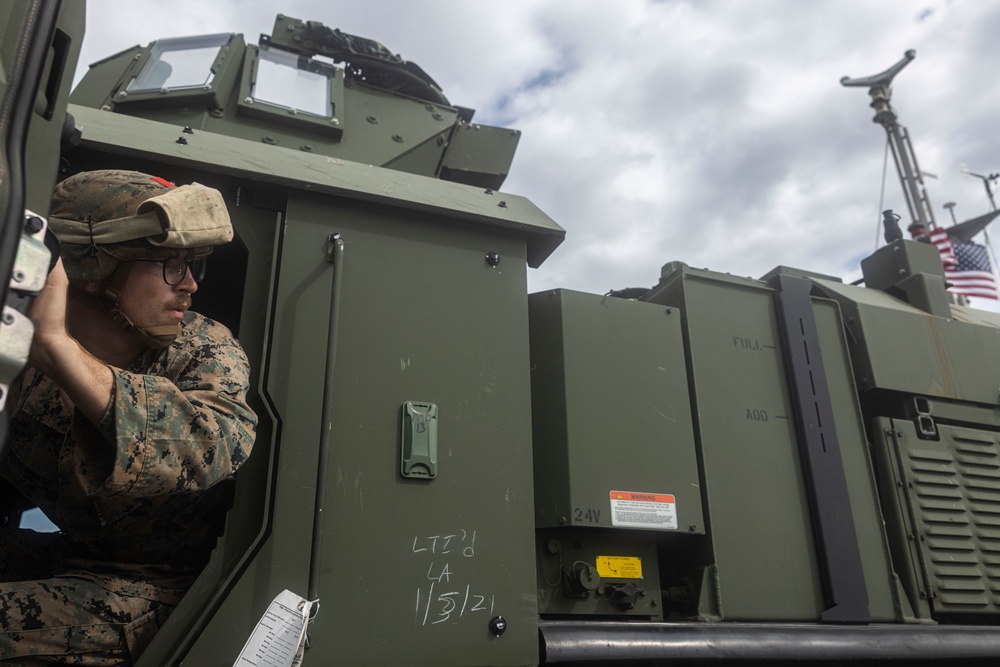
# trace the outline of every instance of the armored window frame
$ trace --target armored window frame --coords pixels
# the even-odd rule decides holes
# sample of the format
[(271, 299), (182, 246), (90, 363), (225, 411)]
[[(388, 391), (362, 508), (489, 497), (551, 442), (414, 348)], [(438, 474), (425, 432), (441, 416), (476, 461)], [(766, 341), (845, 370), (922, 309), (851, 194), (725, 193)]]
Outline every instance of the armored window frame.
[[(297, 55), (280, 49), (251, 45), (246, 51), (237, 109), (239, 114), (312, 132), (338, 137), (342, 134), (344, 122), (344, 74), (342, 69), (315, 59)], [(317, 113), (317, 108), (305, 109), (295, 107), (292, 99), (286, 104), (281, 100), (271, 99), (274, 88), (262, 94), (259, 84), (264, 81), (264, 74), (273, 65), (279, 67), (289, 67), (308, 75), (324, 77), (328, 83), (322, 91), (325, 98), (326, 114)]]
[[(190, 106), (220, 107), (229, 94), (239, 59), (233, 56), (245, 47), (242, 36), (230, 33), (217, 34), (157, 40), (141, 51), (140, 56), (127, 70), (111, 100), (117, 106), (139, 108)], [(171, 85), (169, 76), (159, 83), (156, 77), (162, 77), (163, 65), (172, 66), (168, 54), (178, 54), (191, 56), (195, 51), (204, 51), (200, 56), (189, 60), (185, 76)], [(191, 75), (199, 68), (203, 75)]]

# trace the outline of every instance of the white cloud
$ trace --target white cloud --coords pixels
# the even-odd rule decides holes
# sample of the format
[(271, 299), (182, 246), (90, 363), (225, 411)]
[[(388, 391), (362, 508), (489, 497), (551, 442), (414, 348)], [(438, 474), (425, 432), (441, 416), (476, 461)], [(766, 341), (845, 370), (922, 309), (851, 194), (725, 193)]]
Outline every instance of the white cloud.
[[(781, 263), (851, 278), (858, 277), (857, 260), (875, 248), (885, 132), (872, 122), (866, 89), (841, 87), (839, 78), (871, 75), (892, 65), (911, 47), (919, 54), (894, 81), (893, 105), (911, 135), (922, 168), (939, 176), (926, 184), (938, 221), (949, 219), (940, 204), (954, 200), (959, 218), (983, 213), (989, 207), (981, 181), (960, 175), (960, 163), (980, 172), (1000, 172), (1000, 137), (995, 130), (1000, 91), (992, 85), (1000, 25), (1000, 5), (962, 0), (899, 0), (883, 3), (854, 0), (665, 1), (531, 0), (414, 3), (398, 1), (329, 4), (296, 0), (285, 2), (91, 0), (85, 62), (161, 37), (224, 31), (243, 32), (250, 42), (271, 30), (276, 12), (314, 21), (377, 40), (424, 68), (456, 104), (477, 108), (477, 120), (505, 124), (524, 131), (505, 190), (529, 197), (569, 231), (564, 245), (528, 279), (533, 290), (559, 286), (589, 291), (654, 283), (661, 265), (672, 259), (739, 275), (759, 276)], [(883, 205), (908, 217), (898, 181), (890, 165)]]

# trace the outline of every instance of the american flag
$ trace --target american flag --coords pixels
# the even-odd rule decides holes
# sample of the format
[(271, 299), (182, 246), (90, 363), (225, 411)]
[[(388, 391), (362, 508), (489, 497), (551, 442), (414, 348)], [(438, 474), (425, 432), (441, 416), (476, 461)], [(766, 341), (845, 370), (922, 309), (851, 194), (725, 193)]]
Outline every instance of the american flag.
[(958, 241), (952, 241), (949, 237), (946, 229), (934, 229), (929, 235), (930, 241), (938, 248), (944, 266), (946, 281), (951, 284), (947, 291), (957, 294), (985, 298), (998, 299), (997, 287), (986, 247), (975, 243)]

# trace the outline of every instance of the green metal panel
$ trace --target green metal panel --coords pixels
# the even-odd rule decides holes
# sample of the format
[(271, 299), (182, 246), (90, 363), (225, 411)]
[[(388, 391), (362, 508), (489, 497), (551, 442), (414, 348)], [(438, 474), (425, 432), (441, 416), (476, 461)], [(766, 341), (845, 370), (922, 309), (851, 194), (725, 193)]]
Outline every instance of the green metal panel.
[(929, 621), (931, 614), (926, 594), (927, 586), (919, 566), (918, 548), (915, 542), (916, 535), (905, 488), (898, 463), (899, 459), (894, 442), (896, 430), (891, 419), (883, 417), (873, 419), (873, 454), (877, 473), (879, 496), (883, 508), (886, 525), (886, 535), (890, 545), (894, 570), (899, 579), (902, 590), (915, 618)]
[(445, 154), (441, 162), (441, 177), (455, 182), (483, 184), (493, 188), (499, 188), (507, 176), (521, 134), (518, 130), (461, 122), (455, 128)]
[(389, 165), (417, 147), (427, 144), (435, 148), (422, 165), (406, 160), (399, 161), (399, 165), (409, 171), (427, 176), (434, 176), (447, 144), (437, 142), (437, 136), (452, 129), (458, 117), (454, 108), (399, 96), (367, 86), (359, 82), (347, 81), (345, 85), (345, 101), (346, 115), (350, 123), (348, 130), (349, 138), (338, 147), (338, 157), (379, 165)]
[(330, 269), (325, 260), (325, 236), (300, 224), (284, 226), (278, 262), (281, 276), (272, 298), (275, 310), (266, 368), (261, 371), (266, 377), (265, 390), (280, 422), (276, 456), (268, 482), (272, 487), (268, 535), (184, 659), (183, 665), (231, 664), (272, 598), (285, 588), (304, 595), (307, 588), (318, 453), (321, 425), (324, 361), (328, 328), (330, 297)]
[[(319, 595), (322, 609), (311, 628), (310, 662), (322, 665), (528, 665), (537, 663), (537, 613), (533, 557), (531, 452), (524, 241), (508, 233), (457, 228), (433, 217), (316, 194), (289, 194), (267, 388), (281, 420), (271, 534), (184, 664), (220, 664), (233, 658), (270, 599), (284, 588), (306, 594), (322, 410), (323, 378), (332, 272), (324, 254), (329, 233), (341, 233), (345, 244), (332, 421), (333, 441), (328, 470)], [(400, 473), (400, 411), (406, 400), (433, 403), (438, 407), (438, 467), (435, 479), (404, 479)], [(508, 629), (499, 639), (487, 631), (488, 622), (503, 615)], [(484, 259), (490, 251), (500, 256), (495, 268)]]
[[(304, 224), (318, 236), (328, 230), (344, 234), (345, 250), (339, 348), (334, 395), (334, 450), (331, 455), (326, 528), (329, 538), (323, 554), (321, 591), (328, 602), (315, 624), (316, 651), (337, 656), (326, 664), (441, 665), (526, 665), (537, 661), (537, 615), (533, 564), (532, 491), (525, 254), (523, 239), (507, 233), (453, 228), (429, 216), (402, 216), (396, 211), (346, 203), (333, 213), (320, 197), (289, 200), (288, 226)], [(434, 480), (404, 479), (399, 473), (400, 409), (409, 399), (437, 405), (438, 465)], [(490, 619), (501, 615), (507, 620), (507, 632), (497, 639), (486, 630)], [(500, 257), (495, 267), (485, 260), (491, 251)]]
[(851, 336), (855, 372), (861, 390), (886, 389), (928, 396), (995, 404), (999, 395), (995, 374), (981, 372), (983, 359), (1000, 358), (1000, 326), (964, 320), (958, 313), (951, 319), (932, 316), (882, 292), (824, 281), (816, 281), (826, 293), (840, 301)]
[(615, 527), (611, 491), (673, 495), (675, 520), (668, 524), (647, 523), (649, 529), (704, 533), (704, 527), (679, 312), (657, 305), (558, 289), (529, 296), (531, 331), (532, 407), (534, 430), (536, 489), (536, 519), (538, 527), (568, 526)]
[[(714, 562), (718, 610), (725, 620), (816, 620), (824, 606), (812, 526), (799, 453), (792, 406), (775, 313), (774, 291), (763, 283), (679, 266), (647, 299), (658, 304), (679, 306), (683, 315), (693, 398), (712, 551), (708, 565)], [(859, 545), (873, 621), (898, 619), (898, 602), (881, 525), (872, 472), (839, 315), (833, 303), (813, 299), (814, 308)]]
[[(355, 80), (344, 80), (343, 68), (337, 68), (331, 92), (335, 119), (292, 112), (278, 100), (273, 104), (250, 101), (258, 46), (246, 44), (242, 35), (233, 35), (232, 43), (223, 50), (214, 69), (216, 76), (206, 88), (129, 93), (124, 90), (149, 58), (152, 44), (93, 65), (72, 94), (74, 103), (98, 109), (104, 106), (119, 113), (134, 115), (175, 126), (187, 125), (196, 129), (300, 151), (382, 166), (431, 177), (436, 176), (444, 156), (458, 153), (452, 160), (456, 174), (471, 174), (464, 180), (458, 175), (450, 180), (475, 183), (481, 187), (499, 187), (507, 174), (520, 133), (514, 130), (459, 123), (456, 108), (396, 94)], [(463, 137), (465, 126), (475, 133), (477, 141)], [(456, 150), (452, 152), (448, 137), (458, 135)], [(317, 67), (332, 67), (321, 61)]]
[(658, 304), (679, 306), (684, 316), (689, 368), (703, 471), (703, 480), (722, 617), (726, 620), (817, 620), (823, 606), (813, 540), (773, 302), (773, 291), (759, 283), (683, 268), (649, 298)]
[[(86, 149), (130, 159), (145, 159), (154, 154), (165, 164), (241, 177), (263, 183), (294, 187), (396, 206), (419, 212), (431, 213), (454, 224), (476, 229), (484, 227), (513, 230), (526, 240), (528, 265), (536, 268), (562, 241), (565, 231), (525, 198), (372, 166), (234, 138), (197, 130), (192, 134), (183, 134), (177, 126), (70, 105), (70, 110), (84, 128), (83, 145)], [(182, 135), (186, 143), (177, 143)]]
[[(59, 9), (56, 32), (49, 50), (24, 145), (24, 185), (26, 189), (24, 206), (40, 215), (48, 215), (52, 189), (56, 180), (60, 156), (60, 145), (70, 87), (84, 36), (85, 4), (81, 2), (63, 2)], [(16, 52), (27, 15), (40, 11), (27, 0), (6, 2), (0, 16), (0, 95), (5, 93), (14, 73), (12, 69), (18, 57), (25, 56)], [(10, 187), (10, 178), (5, 172), (1, 183), (5, 189)], [(22, 174), (14, 174), (15, 179), (22, 179)], [(4, 164), (4, 170), (12, 166)]]
[(886, 472), (888, 486), (898, 489), (913, 572), (910, 576), (912, 595), (929, 605), (933, 614), (994, 615), (1000, 612), (1000, 510), (1000, 435), (990, 431), (938, 424), (939, 440), (921, 439), (911, 421), (883, 419), (879, 445), (886, 448), (890, 464)]

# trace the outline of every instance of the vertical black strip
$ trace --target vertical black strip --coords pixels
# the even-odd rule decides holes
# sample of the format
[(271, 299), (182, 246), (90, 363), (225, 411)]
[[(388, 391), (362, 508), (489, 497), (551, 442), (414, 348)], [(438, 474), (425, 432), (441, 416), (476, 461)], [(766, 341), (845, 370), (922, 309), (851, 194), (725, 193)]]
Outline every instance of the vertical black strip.
[(327, 261), (333, 265), (326, 363), (324, 382), (322, 422), (318, 456), (316, 489), (307, 595), (307, 600), (318, 600), (319, 590), (325, 516), (327, 471), (329, 455), (333, 436), (332, 420), (333, 410), (335, 369), (337, 354), (343, 269), (344, 243), (340, 234), (331, 234), (328, 238)]
[(867, 590), (845, 473), (834, 422), (833, 407), (821, 354), (818, 331), (810, 292), (812, 283), (808, 279), (780, 274), (777, 283), (776, 303), (787, 373), (790, 381), (797, 435), (811, 513), (825, 601), (828, 608), (821, 614), (821, 621), (831, 623), (870, 623)]

